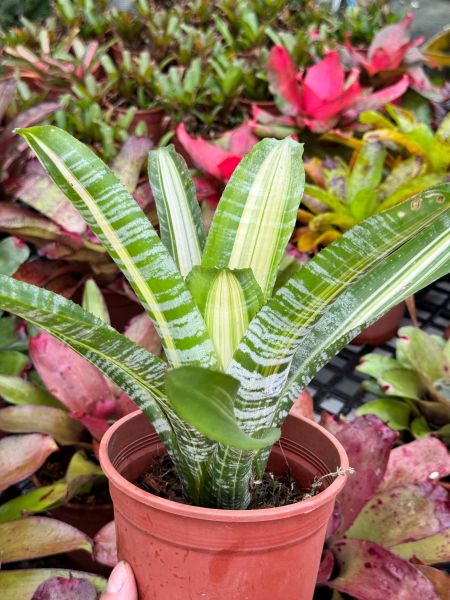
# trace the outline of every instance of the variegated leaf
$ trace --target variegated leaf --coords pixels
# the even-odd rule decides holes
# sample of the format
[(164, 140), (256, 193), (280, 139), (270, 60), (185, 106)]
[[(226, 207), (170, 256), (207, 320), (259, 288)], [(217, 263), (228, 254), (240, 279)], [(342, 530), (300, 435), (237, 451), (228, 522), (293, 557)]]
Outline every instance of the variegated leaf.
[(214, 216), (203, 254), (202, 266), (216, 268), (242, 269), (251, 268), (265, 298), (269, 297), (274, 285), (278, 268), (295, 224), (297, 210), (302, 195), (304, 183), (304, 172), (301, 159), (302, 153), (302, 146), (288, 137), (283, 140), (265, 139), (257, 144), (249, 154), (238, 165), (226, 187)]
[(205, 324), (189, 293), (172, 259), (150, 223), (131, 195), (112, 172), (92, 151), (63, 130), (50, 126), (41, 126), (18, 131), (30, 146), (55, 182), (76, 207), (126, 276), (157, 328), (170, 363), (175, 366), (186, 364), (201, 364), (213, 367), (216, 363), (212, 342), (208, 336)]
[(214, 344), (220, 367), (225, 371), (235, 351), (251, 320), (263, 303), (262, 293), (250, 269), (231, 270), (227, 269), (214, 269), (195, 266), (188, 279), (188, 284), (194, 299), (204, 318), (209, 332)]
[(181, 274), (186, 277), (194, 266), (200, 264), (202, 251), (205, 241), (205, 233), (199, 204), (196, 197), (195, 187), (184, 159), (176, 153), (174, 146), (170, 145), (150, 152), (148, 169), (150, 182), (157, 207), (161, 239), (177, 264)]

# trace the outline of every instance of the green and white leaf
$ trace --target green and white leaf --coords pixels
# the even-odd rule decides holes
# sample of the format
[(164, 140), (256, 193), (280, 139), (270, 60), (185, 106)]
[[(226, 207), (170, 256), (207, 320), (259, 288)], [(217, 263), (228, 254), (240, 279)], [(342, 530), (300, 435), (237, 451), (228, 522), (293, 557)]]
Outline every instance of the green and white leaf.
[(148, 167), (149, 179), (156, 204), (160, 229), (161, 239), (177, 265), (182, 276), (186, 277), (195, 265), (199, 265), (201, 261), (202, 250), (205, 243), (205, 234), (200, 207), (196, 197), (195, 187), (184, 159), (177, 154), (173, 145), (169, 145), (150, 152)]
[(233, 407), (234, 401), (239, 385), (238, 381), (223, 373), (197, 367), (183, 367), (166, 372), (166, 390), (169, 402), (180, 418), (194, 427), (210, 439), (227, 444), (241, 450), (253, 450), (263, 448), (268, 445), (272, 445), (280, 437), (280, 429), (274, 429), (258, 432), (258, 437), (251, 437), (240, 429), (235, 417)]
[(126, 276), (155, 325), (161, 338), (169, 363), (175, 366), (186, 364), (202, 364), (206, 366), (215, 366), (216, 362), (212, 343), (208, 336), (205, 324), (188, 291), (181, 276), (168, 252), (159, 239), (150, 222), (130, 194), (113, 173), (91, 150), (64, 131), (52, 126), (40, 126), (18, 131), (31, 147), (54, 181), (71, 201), (107, 249), (113, 259)]
[(263, 304), (263, 295), (250, 269), (231, 270), (227, 269), (216, 269), (200, 267), (194, 267), (187, 281), (193, 297), (205, 320), (209, 333), (214, 344), (220, 367), (225, 371), (233, 355), (252, 318)]
[(301, 159), (302, 153), (302, 146), (288, 137), (281, 141), (267, 138), (257, 144), (249, 154), (242, 159), (227, 184), (214, 216), (203, 254), (202, 266), (212, 268), (251, 269), (266, 299), (270, 296), (277, 276), (277, 271), (295, 224), (296, 216), (304, 185), (304, 172)]

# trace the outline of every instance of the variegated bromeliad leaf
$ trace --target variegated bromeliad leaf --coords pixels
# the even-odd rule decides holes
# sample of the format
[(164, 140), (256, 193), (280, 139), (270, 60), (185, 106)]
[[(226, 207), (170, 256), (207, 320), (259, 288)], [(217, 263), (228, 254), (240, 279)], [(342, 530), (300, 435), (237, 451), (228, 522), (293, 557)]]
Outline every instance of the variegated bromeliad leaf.
[(108, 325), (66, 299), (0, 275), (0, 308), (15, 313), (52, 334), (98, 367), (134, 399), (154, 425), (175, 462), (187, 495), (194, 504), (224, 508), (245, 509), (250, 500), (249, 483), (263, 471), (271, 445), (277, 438), (284, 419), (300, 390), (345, 343), (395, 304), (450, 270), (450, 185), (440, 185), (357, 225), (300, 269), (281, 287), (273, 292), (277, 272), (293, 228), (303, 189), (302, 146), (291, 139), (261, 141), (242, 161), (230, 179), (215, 214), (206, 242), (191, 178), (183, 160), (170, 147), (149, 152), (149, 175), (160, 217), (162, 242), (131, 196), (106, 166), (88, 149), (66, 133), (54, 127), (35, 127), (19, 131), (57, 184), (76, 207), (130, 281), (161, 336), (167, 361), (158, 358), (119, 334)]

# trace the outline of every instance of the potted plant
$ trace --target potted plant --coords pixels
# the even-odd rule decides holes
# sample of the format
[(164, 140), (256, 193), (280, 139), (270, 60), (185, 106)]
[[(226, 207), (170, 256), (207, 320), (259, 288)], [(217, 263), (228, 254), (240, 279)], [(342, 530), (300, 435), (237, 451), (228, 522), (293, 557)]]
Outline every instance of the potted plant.
[[(358, 225), (308, 263), (272, 296), (277, 270), (293, 228), (304, 179), (301, 163), (302, 146), (291, 139), (262, 141), (241, 161), (228, 183), (215, 214), (206, 243), (193, 186), (182, 160), (168, 147), (150, 153), (149, 175), (158, 209), (162, 243), (132, 197), (107, 167), (85, 146), (55, 127), (37, 127), (19, 131), (54, 179), (79, 210), (123, 270), (154, 323), (163, 344), (166, 361), (147, 352), (80, 307), (49, 292), (0, 275), (0, 308), (26, 318), (86, 357), (131, 396), (141, 409), (112, 426), (101, 440), (100, 461), (109, 479), (115, 510), (119, 557), (129, 560), (136, 575), (140, 597), (249, 597), (311, 600), (326, 528), (336, 496), (345, 483), (345, 475), (332, 480), (331, 472), (344, 473), (348, 462), (340, 445), (316, 424), (285, 415), (309, 379), (358, 331), (402, 299), (448, 271), (450, 187), (444, 185)], [(260, 492), (270, 454), (270, 471), (286, 476), (286, 462), (300, 490), (309, 490), (317, 477), (323, 477), (324, 489), (315, 497), (276, 508), (247, 510), (255, 491)], [(165, 450), (169, 453), (189, 505), (148, 494), (134, 483)]]

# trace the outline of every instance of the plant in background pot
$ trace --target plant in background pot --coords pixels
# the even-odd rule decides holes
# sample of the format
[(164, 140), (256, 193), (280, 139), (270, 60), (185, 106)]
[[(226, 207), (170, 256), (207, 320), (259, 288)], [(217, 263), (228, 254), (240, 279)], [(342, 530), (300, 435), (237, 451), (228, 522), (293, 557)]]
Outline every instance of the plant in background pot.
[[(332, 481), (331, 472), (342, 473), (348, 465), (340, 445), (315, 423), (285, 416), (307, 382), (357, 332), (395, 304), (448, 271), (450, 246), (449, 223), (450, 186), (438, 186), (409, 202), (366, 220), (319, 254), (272, 295), (278, 267), (293, 229), (304, 179), (301, 161), (302, 146), (291, 139), (261, 141), (238, 165), (224, 191), (206, 241), (193, 184), (183, 162), (170, 147), (150, 153), (149, 174), (158, 210), (162, 242), (132, 197), (110, 170), (85, 146), (55, 127), (37, 127), (20, 131), (56, 182), (79, 210), (122, 269), (152, 319), (162, 342), (166, 360), (154, 356), (72, 302), (46, 291), (0, 275), (0, 307), (22, 317), (51, 334), (96, 365), (143, 409), (114, 424), (103, 437), (100, 453), (103, 468), (110, 479), (117, 528), (119, 557), (129, 560), (136, 575), (140, 597), (236, 597), (311, 600), (325, 531), (335, 497), (346, 481), (344, 476)], [(260, 492), (269, 455), (269, 469), (282, 477), (288, 468), (300, 489), (309, 490), (317, 477), (323, 477), (324, 489), (314, 497), (281, 507), (247, 511), (253, 497)], [(164, 452), (164, 447), (172, 459), (186, 503), (172, 501), (144, 491), (134, 483)]]
[(364, 382), (363, 387), (379, 397), (362, 405), (358, 410), (358, 414), (375, 414), (387, 421), (391, 427), (403, 432), (410, 432), (414, 438), (420, 438), (431, 433), (442, 438), (446, 441), (450, 442), (450, 342), (438, 336), (433, 335), (414, 327), (402, 327), (399, 331), (399, 338), (396, 344), (396, 358), (389, 357), (375, 353), (365, 355), (356, 370), (373, 378)]

